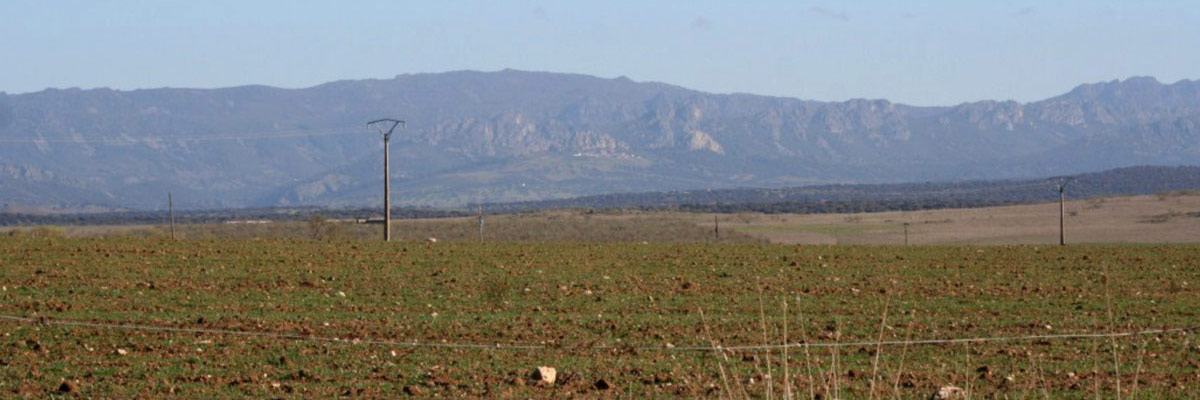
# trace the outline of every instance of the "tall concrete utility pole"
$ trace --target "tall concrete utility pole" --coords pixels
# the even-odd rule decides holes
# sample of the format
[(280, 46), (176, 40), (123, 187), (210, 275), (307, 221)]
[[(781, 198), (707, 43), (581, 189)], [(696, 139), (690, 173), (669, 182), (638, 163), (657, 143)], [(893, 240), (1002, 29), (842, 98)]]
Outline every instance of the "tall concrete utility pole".
[(384, 241), (390, 241), (391, 234), (390, 215), (390, 206), (389, 153), (389, 143), (390, 137), (397, 126), (403, 127), (405, 122), (401, 120), (386, 118), (372, 121), (367, 124), (368, 128), (374, 127), (382, 135), (384, 152), (384, 204), (383, 237)]

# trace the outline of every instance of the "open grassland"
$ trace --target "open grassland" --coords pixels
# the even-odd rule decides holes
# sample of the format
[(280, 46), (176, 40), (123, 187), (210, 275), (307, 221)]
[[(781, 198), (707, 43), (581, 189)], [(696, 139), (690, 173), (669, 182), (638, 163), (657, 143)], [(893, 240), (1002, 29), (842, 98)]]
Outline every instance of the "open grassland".
[[(398, 240), (417, 241), (435, 238), (441, 241), (555, 242), (693, 243), (714, 242), (718, 225), (721, 243), (904, 245), (906, 225), (909, 245), (967, 245), (1058, 244), (1059, 210), (1058, 203), (964, 209), (848, 214), (714, 214), (627, 211), (595, 212), (574, 210), (487, 216), (482, 239), (476, 217), (394, 220), (393, 234)], [(1066, 202), (1066, 239), (1068, 243), (1200, 243), (1200, 194), (1165, 194), (1161, 195), (1102, 198)], [(379, 239), (382, 226), (327, 220), (314, 216), (311, 220), (257, 224), (184, 224), (177, 227), (178, 238), (303, 238), (328, 240)], [(17, 227), (0, 228), (0, 232), (41, 236), (95, 237), (160, 237), (168, 235), (166, 226), (113, 226)]]
[[(892, 247), (725, 244), (434, 243), (280, 239), (49, 238), (19, 235), (0, 238), (0, 314), (32, 320), (0, 319), (0, 394), (44, 399), (62, 390), (85, 397), (297, 397), (438, 395), (558, 398), (567, 396), (698, 397), (782, 396), (788, 390), (799, 397), (846, 398), (924, 398), (945, 384), (962, 387), (974, 398), (1194, 398), (1200, 387), (1200, 345), (1195, 330), (1111, 338), (1047, 338), (944, 344), (854, 344), (838, 347), (715, 350), (692, 347), (801, 343), (815, 344), (1092, 333), (1197, 326), (1200, 322), (1200, 247), (1192, 245), (1001, 247), (946, 246)], [(291, 338), (222, 333), (64, 325), (63, 321), (285, 334)], [(539, 364), (558, 368), (556, 384), (536, 386), (528, 374)]]
[[(904, 224), (908, 224), (908, 244), (1057, 244), (1059, 237), (1059, 203), (1042, 204), (984, 208), (850, 214), (814, 214), (808, 215), (786, 214), (739, 214), (717, 216), (726, 229), (749, 234), (783, 244), (856, 244), (901, 245), (905, 243)], [(1067, 243), (1200, 243), (1200, 196), (1192, 194), (1163, 194), (1165, 195), (1100, 198), (1067, 202), (1065, 223)], [(713, 225), (712, 215), (690, 217), (698, 224)]]
[[(613, 214), (596, 214), (580, 211), (554, 211), (529, 214), (495, 215), (486, 217), (482, 236), (477, 217), (393, 220), (393, 240), (406, 241), (425, 241), (431, 238), (441, 241), (475, 242), (484, 241), (516, 242), (667, 243), (694, 243), (714, 240), (713, 228), (695, 223), (691, 214), (625, 212)], [(176, 229), (176, 237), (192, 239), (237, 238), (281, 238), (335, 240), (380, 240), (383, 226), (376, 224), (358, 224), (352, 221), (327, 220), (315, 215), (306, 222), (292, 221), (261, 223), (181, 224)], [(2, 233), (11, 236), (65, 237), (169, 237), (167, 226), (123, 225), (101, 225), (97, 226), (56, 226), (0, 228)], [(766, 243), (768, 239), (734, 231), (728, 231), (721, 234), (721, 242), (746, 243)]]

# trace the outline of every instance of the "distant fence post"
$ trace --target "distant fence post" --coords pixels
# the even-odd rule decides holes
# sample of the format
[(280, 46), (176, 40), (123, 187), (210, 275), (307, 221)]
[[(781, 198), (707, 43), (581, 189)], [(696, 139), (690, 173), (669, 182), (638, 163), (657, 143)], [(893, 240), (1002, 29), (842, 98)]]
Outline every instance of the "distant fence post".
[(170, 235), (171, 239), (176, 239), (175, 226), (175, 221), (173, 207), (173, 196), (171, 192), (168, 192), (169, 219), (169, 223)]
[(1073, 180), (1068, 178), (1061, 181), (1058, 186), (1060, 201), (1060, 229), (1059, 242), (1060, 246), (1065, 246), (1065, 187)]
[(720, 236), (719, 235), (719, 223), (718, 216), (714, 214), (714, 242), (718, 242), (719, 243)]

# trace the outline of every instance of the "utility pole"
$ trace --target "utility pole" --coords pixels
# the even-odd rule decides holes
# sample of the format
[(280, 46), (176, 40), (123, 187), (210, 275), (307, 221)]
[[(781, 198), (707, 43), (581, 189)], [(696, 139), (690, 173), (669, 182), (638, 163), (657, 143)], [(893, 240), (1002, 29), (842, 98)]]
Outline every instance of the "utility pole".
[(368, 128), (374, 127), (381, 134), (383, 139), (384, 157), (384, 222), (383, 237), (384, 241), (390, 241), (391, 234), (390, 215), (390, 190), (389, 167), (389, 141), (394, 129), (398, 126), (403, 127), (405, 122), (400, 120), (385, 118), (372, 121), (367, 124)]
[(1068, 179), (1063, 179), (1058, 185), (1058, 189), (1060, 197), (1060, 233), (1059, 242), (1060, 246), (1065, 246), (1065, 186), (1072, 181)]
[(909, 222), (905, 222), (903, 223), (904, 233), (904, 245), (907, 246), (909, 245)]
[(176, 239), (175, 228), (175, 221), (173, 207), (173, 197), (171, 192), (168, 192), (169, 214), (169, 222), (171, 239)]

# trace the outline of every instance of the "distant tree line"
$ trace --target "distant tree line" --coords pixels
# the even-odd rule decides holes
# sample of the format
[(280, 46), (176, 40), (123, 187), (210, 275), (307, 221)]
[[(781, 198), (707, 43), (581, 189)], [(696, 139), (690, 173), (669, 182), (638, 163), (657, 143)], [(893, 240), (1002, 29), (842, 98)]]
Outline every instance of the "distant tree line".
[(674, 209), (688, 211), (721, 212), (823, 213), (862, 212), (977, 207), (1037, 203), (1058, 200), (1058, 183), (1068, 182), (1067, 197), (1071, 199), (1200, 190), (1200, 167), (1190, 166), (1169, 167), (1139, 166), (1079, 175), (1025, 180), (937, 182), (890, 184), (860, 184), (828, 185), (787, 188), (756, 188), (613, 194), (554, 200), (490, 204), (483, 207), (490, 212), (522, 212), (546, 209), (626, 209), (649, 210)]
[[(1200, 167), (1190, 166), (1165, 167), (1139, 166), (1071, 176), (1024, 180), (1019, 180), (833, 185), (767, 189), (759, 188), (613, 194), (541, 201), (483, 204), (484, 211), (491, 214), (512, 214), (559, 209), (569, 209), (607, 212), (631, 210), (652, 211), (667, 210), (721, 213), (753, 212), (770, 213), (850, 213), (984, 207), (1046, 202), (1058, 200), (1057, 184), (1068, 181), (1068, 199), (1194, 191), (1200, 190)], [(182, 223), (213, 223), (238, 220), (300, 221), (315, 213), (329, 219), (363, 218), (380, 215), (379, 210), (370, 208), (340, 209), (308, 207), (178, 211), (175, 220)], [(167, 211), (129, 211), (122, 212), (71, 214), (0, 214), (0, 226), (25, 225), (66, 225), (161, 224), (167, 221)], [(473, 216), (474, 211), (465, 209), (393, 208), (393, 218), (439, 218)]]

